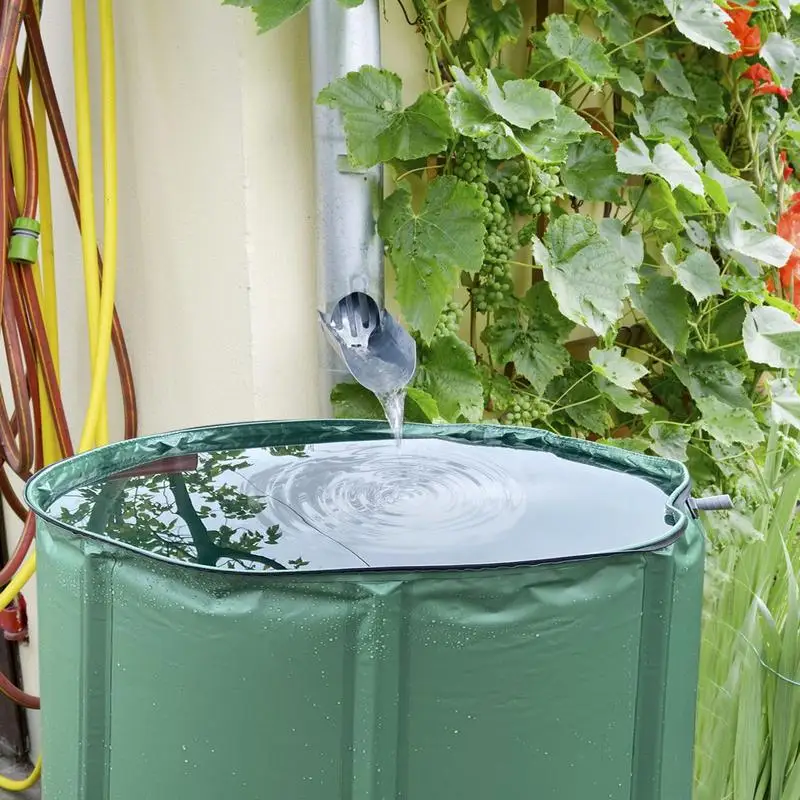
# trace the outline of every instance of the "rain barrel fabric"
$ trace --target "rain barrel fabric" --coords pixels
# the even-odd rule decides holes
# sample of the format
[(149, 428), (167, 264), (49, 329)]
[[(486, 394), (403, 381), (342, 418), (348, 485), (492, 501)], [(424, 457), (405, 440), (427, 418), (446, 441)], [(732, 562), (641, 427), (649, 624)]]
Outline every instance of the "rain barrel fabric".
[[(189, 430), (118, 443), (52, 466), (30, 480), (26, 497), (36, 513), (45, 800), (461, 800), (690, 800), (705, 539), (699, 524), (688, 511), (689, 479), (681, 464), (534, 430), (491, 426), (406, 426), (405, 436), (550, 452), (571, 461), (634, 475), (663, 490), (665, 523), (656, 539), (629, 551), (585, 555), (503, 565), (306, 572), (238, 572), (176, 562), (72, 528), (47, 512), (64, 493), (159, 459), (226, 449), (388, 439), (387, 427), (364, 421), (239, 424)], [(592, 525), (593, 508), (585, 508), (586, 525)]]

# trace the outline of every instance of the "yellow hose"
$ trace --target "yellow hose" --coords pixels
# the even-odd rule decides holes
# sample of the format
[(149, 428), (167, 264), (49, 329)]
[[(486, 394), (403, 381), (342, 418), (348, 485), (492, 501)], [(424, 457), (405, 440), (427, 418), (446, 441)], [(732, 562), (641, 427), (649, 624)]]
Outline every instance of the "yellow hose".
[[(81, 231), (90, 350), (92, 383), (79, 449), (83, 451), (108, 441), (107, 382), (111, 347), (117, 260), (118, 223), (116, 152), (116, 102), (113, 13), (113, 0), (98, 0), (102, 67), (102, 137), (103, 147), (105, 266), (101, 290), (94, 208), (90, 106), (86, 31), (86, 12), (84, 0), (73, 0), (72, 7)], [(37, 75), (33, 75), (34, 120), (41, 180), (40, 191), (42, 238), (41, 272), (34, 270), (37, 293), (42, 301), (46, 332), (52, 347), (58, 375), (58, 330), (52, 226), (52, 215), (44, 108)], [(13, 78), (9, 90), (10, 146), (12, 166), (18, 191), (22, 191), (24, 167), (17, 73), (12, 69)], [(36, 571), (36, 553), (34, 548), (0, 595), (0, 609), (7, 608)], [(43, 444), (47, 463), (60, 457), (54, 426), (45, 392), (41, 390), (42, 406)], [(0, 776), (0, 790), (22, 792), (34, 785), (41, 775), (42, 760), (40, 755), (30, 775), (21, 781)]]
[(0, 593), (0, 610), (5, 609), (17, 596), (21, 590), (34, 574), (36, 567), (36, 557), (35, 550), (32, 549), (30, 554), (26, 559), (7, 585)]
[[(87, 413), (79, 445), (80, 452), (89, 449), (93, 444), (104, 444), (108, 441), (107, 424), (102, 418), (106, 404), (107, 382), (111, 347), (117, 264), (117, 196), (116, 99), (116, 82), (114, 48), (113, 0), (98, 0), (101, 49), (102, 135), (103, 155), (104, 205), (104, 269), (97, 327), (97, 336), (92, 375), (92, 385)], [(93, 436), (94, 431), (99, 431), (99, 435)]]
[(11, 779), (0, 775), (0, 790), (15, 792), (19, 792), (24, 791), (33, 786), (38, 780), (40, 776), (42, 768), (42, 758), (39, 756), (31, 773), (26, 778), (18, 780)]
[[(80, 215), (87, 313), (92, 371), (92, 389), (96, 381), (97, 354), (99, 349), (100, 279), (96, 247), (97, 238), (94, 209), (94, 187), (92, 166), (91, 120), (85, 0), (72, 0), (73, 51), (79, 184)], [(108, 439), (106, 406), (105, 399), (101, 395), (99, 409), (92, 409), (91, 402), (86, 417), (96, 418), (95, 428), (83, 431), (80, 449), (88, 449)]]

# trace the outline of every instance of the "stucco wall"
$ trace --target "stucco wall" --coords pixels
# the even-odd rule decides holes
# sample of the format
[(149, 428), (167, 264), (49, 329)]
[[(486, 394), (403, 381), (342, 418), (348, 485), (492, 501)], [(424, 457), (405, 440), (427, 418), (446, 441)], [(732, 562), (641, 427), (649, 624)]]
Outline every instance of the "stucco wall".
[[(119, 125), (120, 238), (118, 305), (129, 343), (138, 393), (143, 434), (190, 425), (254, 418), (294, 418), (320, 415), (316, 352), (321, 343), (316, 320), (310, 83), (305, 14), (270, 34), (257, 36), (250, 14), (211, 0), (141, 0), (116, 4)], [(74, 434), (78, 436), (87, 397), (89, 369), (79, 243), (67, 196), (55, 174), (54, 189), (64, 395)], [(44, 36), (69, 130), (74, 133), (71, 27), (68, 2), (45, 5)], [(421, 87), (423, 57), (413, 31), (400, 23), (397, 5), (386, 4), (393, 36), (385, 38), (385, 66), (415, 77), (407, 87), (412, 93)], [(26, 589), (31, 615), (31, 643), (21, 651), (25, 689), (38, 692), (35, 583)], [(96, 102), (99, 85), (94, 8), (89, 4), (93, 60), (91, 72)], [(38, 712), (29, 714), (34, 753), (38, 752)], [(94, 102), (95, 151), (99, 166), (99, 106)], [(19, 527), (9, 519), (11, 544)], [(119, 436), (119, 412), (111, 415)], [(99, 201), (101, 171), (95, 170)], [(118, 397), (112, 380), (111, 398)]]

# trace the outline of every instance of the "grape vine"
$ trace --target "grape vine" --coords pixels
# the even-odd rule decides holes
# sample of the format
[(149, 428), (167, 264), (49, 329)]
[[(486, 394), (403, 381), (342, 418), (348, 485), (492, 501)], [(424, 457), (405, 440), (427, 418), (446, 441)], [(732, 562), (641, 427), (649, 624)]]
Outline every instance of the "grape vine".
[[(692, 476), (695, 495), (728, 492), (737, 512), (711, 519), (706, 622), (706, 681), (700, 685), (695, 800), (794, 798), (800, 782), (800, 739), (791, 723), (792, 688), (775, 678), (797, 672), (795, 603), (786, 595), (798, 572), (798, 500), (800, 496), (800, 183), (794, 170), (800, 167), (800, 7), (776, 0), (717, 2), (713, 0), (578, 0), (568, 11), (536, 17), (532, 4), (508, 0), (463, 0), (463, 4), (410, 0), (402, 9), (425, 46), (428, 89), (404, 107), (399, 75), (367, 67), (335, 81), (318, 100), (340, 111), (354, 167), (384, 164), (394, 181), (377, 223), (396, 277), (396, 299), (417, 340), (419, 369), (410, 393), (414, 413), (433, 421), (529, 425), (682, 461)], [(253, 8), (266, 28), (299, 11), (309, 0), (226, 0)], [(335, 412), (345, 418), (377, 414), (375, 400), (356, 387), (337, 389)], [(756, 738), (739, 747), (742, 718)], [(763, 572), (775, 553), (775, 574)]]
[[(737, 24), (747, 26), (748, 51), (744, 53), (725, 12), (706, 0), (685, 0), (677, 22), (658, 0), (628, 7), (619, 0), (580, 3), (575, 16), (556, 14), (529, 20), (515, 1), (467, 0), (467, 23), (456, 36), (449, 10), (413, 0), (414, 21), (428, 51), (430, 88), (404, 107), (401, 80), (387, 71), (366, 67), (331, 83), (318, 99), (340, 112), (353, 166), (386, 165), (398, 183), (379, 216), (379, 229), (397, 277), (397, 300), (418, 341), (420, 369), (414, 388), (431, 418), (465, 421), (492, 419), (515, 425), (535, 424), (565, 434), (610, 440), (627, 447), (682, 459), (708, 487), (730, 486), (711, 445), (764, 448), (770, 419), (763, 410), (774, 393), (754, 404), (747, 387), (764, 382), (764, 365), (775, 371), (795, 368), (789, 344), (770, 350), (759, 337), (764, 322), (800, 340), (791, 280), (778, 273), (794, 250), (776, 231), (796, 186), (791, 165), (800, 162), (800, 139), (784, 120), (800, 61), (785, 15), (747, 10)], [(278, 24), (286, 0), (230, 0), (254, 8), (266, 28)], [(340, 414), (363, 415), (374, 407), (351, 393), (338, 394)], [(503, 55), (515, 43), (528, 46), (526, 63)], [(755, 49), (750, 15), (770, 34)], [(509, 384), (501, 402), (493, 399), (493, 387), (500, 377)], [(579, 23), (590, 20), (598, 33), (589, 36)], [(735, 56), (716, 74), (721, 55)], [(304, 6), (293, 1), (287, 15)], [(644, 333), (631, 340), (632, 326)]]

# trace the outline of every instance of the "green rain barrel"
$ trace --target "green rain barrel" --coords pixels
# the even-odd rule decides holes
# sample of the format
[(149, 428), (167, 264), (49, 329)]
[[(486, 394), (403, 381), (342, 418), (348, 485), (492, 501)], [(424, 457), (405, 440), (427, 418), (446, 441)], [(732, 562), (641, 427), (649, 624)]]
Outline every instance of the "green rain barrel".
[(407, 426), (399, 449), (384, 426), (368, 422), (324, 421), (240, 424), (188, 430), (115, 444), (49, 467), (30, 480), (26, 495), (37, 516), (45, 800), (688, 800), (691, 794), (692, 752), (704, 551), (702, 530), (690, 512), (687, 471), (677, 463), (535, 431), (492, 426)]

